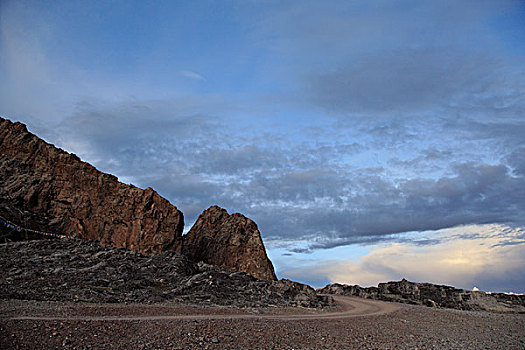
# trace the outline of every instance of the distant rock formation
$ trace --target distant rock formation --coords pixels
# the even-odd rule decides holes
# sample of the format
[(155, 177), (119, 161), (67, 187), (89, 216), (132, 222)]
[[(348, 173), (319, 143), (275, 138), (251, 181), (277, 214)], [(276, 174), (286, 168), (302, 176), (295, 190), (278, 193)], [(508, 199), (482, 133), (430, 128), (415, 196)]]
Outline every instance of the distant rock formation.
[(525, 295), (517, 295), (501, 293), (487, 293), (480, 291), (474, 291), (466, 290), (444, 285), (437, 285), (429, 283), (417, 283), (408, 281), (405, 279), (397, 282), (380, 283), (377, 287), (361, 287), (356, 285), (331, 284), (317, 290), (318, 293), (354, 296), (371, 299), (390, 301), (412, 304), (425, 305), (431, 307), (441, 307), (465, 310), (479, 310), (499, 312), (525, 312)]
[(173, 249), (177, 240), (182, 234), (184, 223), (183, 214), (174, 206), (150, 188), (143, 190), (134, 186), (120, 183), (115, 176), (102, 173), (92, 166), (82, 161), (75, 155), (59, 149), (28, 132), (25, 125), (0, 118), (0, 216), (17, 224), (31, 229), (76, 236), (86, 240), (93, 240), (107, 246), (123, 247), (149, 255)]
[(184, 238), (180, 249), (184, 255), (195, 261), (202, 261), (206, 263), (220, 266), (228, 269), (245, 272), (261, 280), (277, 280), (271, 261), (268, 257), (257, 226), (253, 221), (238, 213), (229, 215), (227, 211), (217, 206), (212, 206), (201, 214), (195, 224)]

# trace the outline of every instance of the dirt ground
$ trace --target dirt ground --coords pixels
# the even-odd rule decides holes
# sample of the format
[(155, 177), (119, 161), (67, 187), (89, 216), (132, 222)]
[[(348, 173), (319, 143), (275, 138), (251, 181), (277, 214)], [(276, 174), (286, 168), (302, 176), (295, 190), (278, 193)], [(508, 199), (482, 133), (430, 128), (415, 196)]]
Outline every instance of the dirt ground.
[(338, 297), (338, 307), (322, 311), (309, 311), (305, 309), (239, 309), (224, 307), (189, 307), (168, 304), (154, 305), (91, 304), (75, 303), (5, 301), (0, 303), (0, 349), (247, 349), (525, 349), (525, 314), (500, 314), (484, 312), (473, 312), (412, 306), (353, 298)]

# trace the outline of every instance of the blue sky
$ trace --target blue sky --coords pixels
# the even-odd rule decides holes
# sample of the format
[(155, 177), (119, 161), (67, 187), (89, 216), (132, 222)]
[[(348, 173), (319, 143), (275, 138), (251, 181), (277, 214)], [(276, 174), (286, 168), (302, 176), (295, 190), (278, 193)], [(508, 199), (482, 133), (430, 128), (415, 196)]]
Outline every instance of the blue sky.
[[(257, 221), (279, 277), (287, 277), (318, 286), (330, 282), (373, 284), (389, 279), (407, 278), (491, 290), (525, 292), (525, 231), (525, 3), (521, 1), (162, 1), (3, 1), (0, 5), (0, 114), (27, 124), (32, 132), (127, 182), (142, 187), (151, 186), (184, 212), (188, 229), (203, 210), (214, 203)], [(425, 260), (425, 264), (410, 264), (416, 259)]]

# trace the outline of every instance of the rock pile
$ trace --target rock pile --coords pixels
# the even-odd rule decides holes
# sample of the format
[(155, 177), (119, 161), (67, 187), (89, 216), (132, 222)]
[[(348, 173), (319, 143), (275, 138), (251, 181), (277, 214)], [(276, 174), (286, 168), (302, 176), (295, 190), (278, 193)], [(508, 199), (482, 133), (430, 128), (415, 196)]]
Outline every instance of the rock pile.
[(357, 285), (330, 284), (319, 290), (318, 293), (354, 296), (371, 299), (423, 305), (434, 307), (440, 307), (467, 310), (477, 310), (501, 312), (525, 312), (525, 295), (516, 295), (500, 293), (487, 293), (480, 291), (473, 291), (457, 288), (450, 286), (427, 283), (417, 283), (408, 281), (405, 279), (397, 282), (380, 283), (377, 287), (361, 287)]
[(196, 263), (173, 251), (163, 252), (153, 256), (147, 256), (122, 248), (102, 247), (95, 243), (74, 239), (49, 239), (0, 244), (0, 265), (2, 269), (2, 277), (0, 281), (0, 299), (43, 300), (99, 302), (128, 302), (133, 303), (156, 302), (177, 302), (185, 304), (210, 305), (230, 305), (240, 307), (283, 306), (323, 307), (331, 304), (331, 298), (317, 295), (311, 287), (285, 280), (277, 281), (262, 281), (242, 272), (236, 272), (202, 262)]

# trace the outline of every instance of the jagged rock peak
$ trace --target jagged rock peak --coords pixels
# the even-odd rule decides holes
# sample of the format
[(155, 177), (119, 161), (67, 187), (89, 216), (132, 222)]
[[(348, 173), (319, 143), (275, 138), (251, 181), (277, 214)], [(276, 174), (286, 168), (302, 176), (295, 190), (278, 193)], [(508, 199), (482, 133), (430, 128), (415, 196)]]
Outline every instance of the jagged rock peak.
[(173, 248), (182, 234), (184, 223), (183, 214), (174, 206), (150, 188), (143, 190), (134, 186), (119, 182), (115, 176), (103, 173), (73, 154), (64, 151), (46, 142), (29, 132), (24, 124), (0, 118), (0, 216), (21, 226), (31, 229), (79, 237), (83, 239), (98, 241), (103, 245), (127, 248), (145, 254), (153, 254)]
[(201, 214), (195, 224), (184, 238), (182, 248), (182, 252), (191, 259), (195, 261), (203, 261), (207, 263), (221, 266), (228, 269), (245, 272), (261, 280), (277, 280), (273, 266), (267, 255), (259, 230), (255, 222), (241, 214), (237, 213), (231, 215), (224, 209), (213, 205)]

